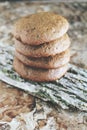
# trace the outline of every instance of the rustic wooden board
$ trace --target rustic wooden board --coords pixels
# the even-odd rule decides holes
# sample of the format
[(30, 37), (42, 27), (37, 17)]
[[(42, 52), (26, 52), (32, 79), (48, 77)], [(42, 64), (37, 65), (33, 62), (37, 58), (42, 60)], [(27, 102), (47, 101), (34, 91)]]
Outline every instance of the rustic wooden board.
[(14, 47), (12, 46), (6, 45), (8, 46), (3, 46), (1, 43), (0, 48), (0, 56), (1, 54), (0, 61), (0, 79), (5, 82), (18, 88), (28, 92), (28, 93), (33, 95), (34, 96), (38, 97), (43, 100), (45, 101), (49, 101), (57, 106), (59, 106), (64, 109), (74, 109), (83, 111), (87, 111), (87, 70), (83, 69), (82, 69), (71, 64), (69, 64), (69, 69), (65, 76), (60, 79), (53, 82), (47, 82), (41, 83), (29, 81), (25, 80), (22, 78), (14, 71), (12, 63), (13, 63), (14, 49)]

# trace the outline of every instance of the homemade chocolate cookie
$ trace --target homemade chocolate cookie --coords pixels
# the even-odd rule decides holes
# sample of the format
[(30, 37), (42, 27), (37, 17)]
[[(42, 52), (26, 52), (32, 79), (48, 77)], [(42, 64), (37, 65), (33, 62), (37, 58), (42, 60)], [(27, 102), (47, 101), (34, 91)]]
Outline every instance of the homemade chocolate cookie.
[(51, 43), (45, 43), (37, 46), (33, 46), (24, 44), (21, 42), (15, 39), (15, 47), (17, 51), (24, 55), (32, 57), (46, 57), (51, 55), (51, 56), (62, 52), (66, 50), (68, 47), (69, 49), (70, 44), (70, 40), (67, 34), (66, 34), (60, 38), (59, 38), (54, 41), (49, 42)]
[(57, 14), (49, 12), (39, 12), (41, 13), (33, 14), (32, 14), (28, 16), (22, 18), (17, 21), (14, 27), (13, 34), (15, 38), (26, 44), (32, 45), (36, 45), (43, 44), (43, 43), (52, 41), (59, 38), (60, 37), (64, 35), (67, 31), (69, 27), (68, 21), (63, 17)]
[(66, 51), (59, 54), (54, 55), (56, 56), (42, 57), (38, 58), (32, 57), (27, 57), (20, 53), (16, 51), (15, 54), (15, 55), (19, 60), (25, 64), (30, 66), (33, 67), (38, 68), (42, 68), (51, 69), (58, 68), (68, 63), (70, 58), (70, 52), (71, 51), (67, 50)]
[(57, 69), (43, 69), (37, 68), (39, 69), (31, 67), (27, 66), (26, 66), (20, 61), (16, 58), (15, 57), (13, 64), (15, 71), (22, 77), (29, 80), (43, 82), (48, 81), (52, 81), (58, 79), (63, 76), (66, 72), (68, 68), (68, 65), (67, 64)]

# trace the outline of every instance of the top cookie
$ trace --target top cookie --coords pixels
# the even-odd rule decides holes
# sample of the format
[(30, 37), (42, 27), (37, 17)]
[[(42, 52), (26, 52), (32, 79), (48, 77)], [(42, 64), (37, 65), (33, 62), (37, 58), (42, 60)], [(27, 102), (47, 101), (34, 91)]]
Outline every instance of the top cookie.
[(49, 12), (40, 12), (42, 13), (32, 14), (30, 15), (22, 18), (17, 21), (14, 27), (13, 33), (16, 39), (20, 40), (21, 41), (26, 44), (35, 45), (43, 44), (43, 43), (52, 41), (60, 37), (66, 33), (68, 29), (69, 25), (67, 21), (64, 17), (60, 16), (60, 15)]

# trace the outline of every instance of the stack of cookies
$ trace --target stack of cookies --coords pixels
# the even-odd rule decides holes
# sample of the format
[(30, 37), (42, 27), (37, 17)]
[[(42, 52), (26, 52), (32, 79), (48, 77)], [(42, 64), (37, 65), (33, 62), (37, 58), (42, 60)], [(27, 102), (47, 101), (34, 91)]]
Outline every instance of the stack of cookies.
[(15, 54), (14, 63), (13, 61), (14, 68), (18, 74), (24, 78), (29, 80), (41, 82), (46, 81), (52, 81), (58, 79), (63, 76), (66, 72), (68, 68), (68, 64), (70, 57), (69, 47), (70, 45), (70, 40), (67, 34), (66, 33), (68, 29), (69, 25), (66, 19), (63, 17), (59, 15), (53, 13), (47, 12), (40, 12), (42, 13), (33, 14), (22, 18), (17, 21), (15, 25), (13, 33), (15, 38)]

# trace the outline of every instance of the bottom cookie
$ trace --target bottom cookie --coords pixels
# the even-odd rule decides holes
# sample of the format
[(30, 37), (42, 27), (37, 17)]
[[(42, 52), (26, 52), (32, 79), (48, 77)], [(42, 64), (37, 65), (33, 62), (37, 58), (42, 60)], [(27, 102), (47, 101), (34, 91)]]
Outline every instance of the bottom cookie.
[(16, 72), (22, 77), (26, 79), (39, 82), (52, 81), (58, 79), (60, 79), (66, 72), (68, 68), (68, 65), (67, 64), (57, 69), (43, 69), (30, 67), (25, 65), (15, 57), (14, 60), (13, 65)]

